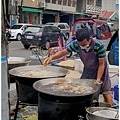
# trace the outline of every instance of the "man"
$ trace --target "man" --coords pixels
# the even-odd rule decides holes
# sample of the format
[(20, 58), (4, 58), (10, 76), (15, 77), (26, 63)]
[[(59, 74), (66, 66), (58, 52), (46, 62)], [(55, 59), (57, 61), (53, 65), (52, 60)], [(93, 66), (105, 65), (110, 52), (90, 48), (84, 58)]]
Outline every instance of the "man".
[(96, 38), (97, 32), (96, 31), (96, 27), (94, 26), (94, 22), (91, 20), (88, 21), (89, 29), (88, 28), (90, 35), (90, 36)]
[(81, 79), (96, 79), (95, 85), (101, 83), (101, 81), (103, 82), (101, 86), (101, 91), (104, 97), (105, 101), (111, 105), (112, 105), (112, 98), (109, 92), (109, 91), (111, 88), (111, 84), (109, 76), (109, 74), (107, 66), (106, 55), (106, 51), (103, 45), (103, 44), (96, 40), (91, 39), (90, 36), (89, 31), (86, 29), (79, 29), (76, 33), (76, 35), (77, 41), (74, 41), (67, 46), (68, 47), (63, 50), (58, 52), (54, 55), (49, 57), (44, 60), (44, 65), (46, 65), (51, 62), (51, 61), (59, 58), (65, 55), (69, 52), (74, 51), (78, 53), (84, 65), (83, 73), (82, 74)]
[(81, 28), (85, 28), (88, 29), (86, 25), (86, 22), (82, 22), (81, 24)]

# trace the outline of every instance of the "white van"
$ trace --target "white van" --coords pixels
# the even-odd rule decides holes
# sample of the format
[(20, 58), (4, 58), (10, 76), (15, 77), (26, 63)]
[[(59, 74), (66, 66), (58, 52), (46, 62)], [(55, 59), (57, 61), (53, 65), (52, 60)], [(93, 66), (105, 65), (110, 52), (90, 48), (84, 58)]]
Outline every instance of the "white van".
[(70, 36), (70, 28), (68, 24), (66, 23), (56, 23), (48, 22), (50, 23), (45, 23), (49, 25), (54, 25), (58, 27), (59, 29), (60, 27), (60, 29), (63, 33), (65, 36), (66, 40), (68, 40)]
[(19, 40), (17, 41), (21, 40), (21, 36), (23, 32), (27, 27), (28, 25), (32, 25), (31, 24), (23, 23), (17, 23), (19, 24), (15, 24), (9, 29), (7, 30), (11, 33), (11, 37), (8, 39), (13, 40)]

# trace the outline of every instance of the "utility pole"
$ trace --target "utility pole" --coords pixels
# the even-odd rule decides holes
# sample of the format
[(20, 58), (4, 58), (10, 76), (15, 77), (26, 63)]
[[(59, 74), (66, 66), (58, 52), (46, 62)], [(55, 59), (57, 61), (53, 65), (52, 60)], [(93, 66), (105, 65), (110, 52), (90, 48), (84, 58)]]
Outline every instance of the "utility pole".
[(6, 17), (6, 0), (2, 0), (1, 5), (2, 9), (1, 10), (1, 31), (2, 29), (1, 34), (1, 110), (2, 108), (1, 113), (1, 120), (9, 120), (9, 109), (8, 94), (8, 73), (7, 58), (7, 54), (8, 42), (6, 38), (6, 29), (5, 24), (7, 24), (6, 19), (5, 21)]

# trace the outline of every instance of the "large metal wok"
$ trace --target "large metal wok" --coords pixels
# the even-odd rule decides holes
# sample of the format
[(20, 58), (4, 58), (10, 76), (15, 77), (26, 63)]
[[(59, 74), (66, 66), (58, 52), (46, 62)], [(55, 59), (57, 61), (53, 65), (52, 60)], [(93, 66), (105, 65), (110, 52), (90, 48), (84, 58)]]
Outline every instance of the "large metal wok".
[[(62, 102), (65, 101), (70, 101), (68, 102), (73, 101), (83, 101), (87, 99), (91, 99), (93, 96), (98, 90), (98, 86), (93, 83), (95, 81), (91, 79), (81, 79), (65, 78), (52, 78), (50, 79), (43, 79), (38, 81), (33, 84), (33, 88), (39, 93), (40, 93), (40, 96), (45, 99), (62, 101)], [(71, 83), (78, 84), (84, 86), (88, 86), (93, 88), (92, 92), (88, 93), (80, 94), (75, 94), (73, 93), (69, 94), (67, 93), (68, 94), (63, 94), (59, 92), (58, 93), (50, 90), (47, 90), (47, 87), (44, 91), (39, 88), (54, 83)]]
[[(52, 66), (49, 66), (45, 67), (41, 65), (30, 65), (32, 66), (27, 66), (17, 67), (10, 70), (9, 71), (10, 75), (14, 76), (14, 78), (15, 78), (17, 82), (16, 81), (17, 85), (17, 93), (19, 97), (20, 101), (30, 103), (35, 103), (37, 104), (38, 97), (38, 93), (34, 90), (32, 85), (34, 85), (32, 84), (38, 80), (44, 79), (47, 78), (62, 77), (66, 75), (68, 70), (64, 68)], [(46, 71), (46, 74), (44, 77), (29, 77), (21, 76), (21, 72), (24, 73), (28, 71), (32, 71), (30, 70), (35, 71), (37, 71), (38, 70), (42, 72), (42, 71)], [(48, 75), (47, 72), (50, 72), (48, 71), (52, 71), (53, 75), (52, 73), (52, 77), (49, 73)]]
[[(44, 67), (43, 65), (30, 65), (32, 66), (27, 66), (17, 67), (10, 70), (9, 69), (9, 74), (15, 77), (17, 81), (18, 80), (21, 84), (31, 85), (36, 81), (41, 79), (52, 78), (59, 77), (63, 77), (67, 74), (68, 70), (64, 68), (61, 67), (49, 66)], [(21, 72), (24, 73), (29, 71), (45, 71), (46, 73), (44, 76), (40, 77), (33, 77), (31, 76), (32, 77), (27, 76), (23, 76), (22, 77)], [(52, 72), (52, 75), (48, 74), (46, 74), (50, 72), (48, 71)]]

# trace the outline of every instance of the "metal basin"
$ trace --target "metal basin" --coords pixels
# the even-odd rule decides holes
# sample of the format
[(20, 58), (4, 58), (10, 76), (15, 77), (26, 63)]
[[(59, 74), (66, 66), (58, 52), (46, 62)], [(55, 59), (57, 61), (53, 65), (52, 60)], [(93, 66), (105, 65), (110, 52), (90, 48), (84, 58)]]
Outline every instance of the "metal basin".
[(9, 70), (13, 68), (27, 65), (31, 62), (31, 60), (26, 58), (20, 57), (9, 57), (8, 60), (8, 68)]
[(116, 115), (118, 111), (119, 110), (111, 108), (105, 107), (90, 107), (86, 109), (88, 116), (89, 120), (117, 120), (120, 118), (115, 118)]

